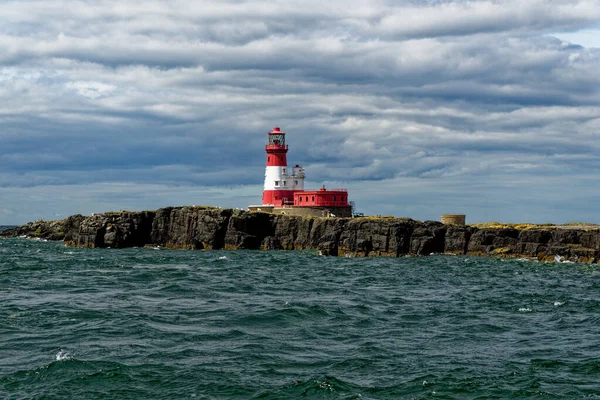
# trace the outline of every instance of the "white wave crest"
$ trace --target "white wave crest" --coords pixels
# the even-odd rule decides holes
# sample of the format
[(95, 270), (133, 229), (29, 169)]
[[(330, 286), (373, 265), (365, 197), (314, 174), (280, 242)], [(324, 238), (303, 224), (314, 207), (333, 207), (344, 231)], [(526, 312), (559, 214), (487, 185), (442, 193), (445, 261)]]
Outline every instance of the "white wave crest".
[(562, 256), (557, 255), (554, 257), (554, 261), (557, 263), (566, 263), (571, 264), (575, 262), (566, 259)]
[(56, 355), (56, 361), (59, 361), (68, 360), (71, 358), (69, 354), (65, 351), (61, 349), (60, 349), (58, 353)]

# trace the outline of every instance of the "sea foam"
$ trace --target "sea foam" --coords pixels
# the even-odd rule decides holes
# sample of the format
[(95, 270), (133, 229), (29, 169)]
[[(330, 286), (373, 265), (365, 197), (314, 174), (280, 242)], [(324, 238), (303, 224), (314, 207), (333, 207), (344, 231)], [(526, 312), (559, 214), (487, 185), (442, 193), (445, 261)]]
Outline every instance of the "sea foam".
[(61, 349), (58, 352), (55, 357), (56, 361), (60, 361), (69, 360), (70, 358), (70, 354), (65, 351)]

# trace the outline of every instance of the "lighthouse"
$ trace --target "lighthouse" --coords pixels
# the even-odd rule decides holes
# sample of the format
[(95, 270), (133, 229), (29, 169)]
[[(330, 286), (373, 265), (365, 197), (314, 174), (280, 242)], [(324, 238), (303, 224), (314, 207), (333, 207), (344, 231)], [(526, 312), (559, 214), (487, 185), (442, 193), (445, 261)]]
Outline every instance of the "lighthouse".
[(304, 169), (298, 165), (290, 169), (287, 165), (287, 158), (288, 146), (285, 139), (285, 132), (281, 131), (279, 127), (275, 127), (272, 131), (268, 133), (268, 140), (265, 148), (267, 156), (262, 204), (277, 207), (281, 207), (294, 204), (294, 192), (304, 190)]
[(305, 173), (303, 168), (299, 165), (290, 168), (287, 164), (288, 145), (286, 143), (286, 134), (278, 127), (274, 127), (272, 131), (268, 133), (268, 138), (265, 148), (267, 157), (262, 201), (262, 205), (252, 205), (247, 208), (251, 211), (268, 212), (280, 214), (325, 217), (333, 216), (342, 217), (351, 217), (353, 207), (349, 201), (347, 189), (327, 189), (323, 185), (319, 190), (305, 191), (304, 186)]

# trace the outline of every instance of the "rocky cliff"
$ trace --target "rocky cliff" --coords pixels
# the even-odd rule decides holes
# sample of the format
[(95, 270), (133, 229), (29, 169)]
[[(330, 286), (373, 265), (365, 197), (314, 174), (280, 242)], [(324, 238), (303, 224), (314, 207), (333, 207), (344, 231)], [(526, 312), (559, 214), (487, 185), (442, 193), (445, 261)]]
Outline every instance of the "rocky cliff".
[(600, 231), (596, 229), (561, 229), (554, 227), (519, 229), (510, 228), (484, 229), (468, 226), (451, 226), (433, 221), (420, 222), (410, 219), (384, 218), (318, 218), (270, 214), (238, 210), (202, 207), (168, 207), (156, 211), (104, 213), (86, 217), (77, 215), (58, 221), (37, 221), (2, 233), (3, 237), (26, 236), (55, 240), (64, 240), (67, 245), (76, 247), (113, 248), (153, 246), (181, 249), (318, 249), (324, 255), (383, 256), (426, 255), (440, 253), (536, 258), (540, 260), (552, 260), (556, 257), (567, 260), (596, 263), (600, 258)]

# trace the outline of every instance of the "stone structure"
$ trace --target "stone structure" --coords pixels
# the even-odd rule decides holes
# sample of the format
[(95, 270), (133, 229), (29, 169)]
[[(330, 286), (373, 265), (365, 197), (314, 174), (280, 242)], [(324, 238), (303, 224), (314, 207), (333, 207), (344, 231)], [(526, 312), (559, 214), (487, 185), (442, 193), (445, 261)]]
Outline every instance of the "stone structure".
[(303, 207), (296, 207), (276, 208), (272, 211), (279, 214), (301, 216), (324, 217), (338, 217), (345, 218), (352, 217), (351, 211), (351, 207), (343, 206), (322, 206), (314, 207), (307, 206)]
[(466, 215), (460, 214), (446, 214), (441, 216), (441, 222), (446, 225), (465, 225), (466, 219)]
[(303, 207), (284, 207), (262, 206), (249, 206), (248, 209), (253, 212), (260, 212), (273, 213), (282, 215), (297, 216), (326, 217), (344, 217), (342, 218), (352, 217), (351, 207), (341, 206), (343, 207), (327, 206), (311, 207), (307, 206)]

